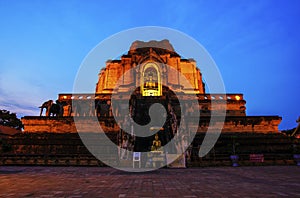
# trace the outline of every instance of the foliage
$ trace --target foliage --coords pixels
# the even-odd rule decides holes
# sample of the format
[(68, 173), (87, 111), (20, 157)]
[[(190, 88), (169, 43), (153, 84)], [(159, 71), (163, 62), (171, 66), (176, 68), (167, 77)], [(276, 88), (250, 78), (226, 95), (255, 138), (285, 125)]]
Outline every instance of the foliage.
[(0, 125), (6, 126), (20, 130), (24, 127), (23, 126), (21, 120), (17, 118), (16, 114), (14, 113), (10, 113), (10, 111), (4, 110), (0, 110)]
[(288, 136), (291, 136), (293, 132), (294, 132), (296, 128), (291, 129), (283, 130), (281, 132)]

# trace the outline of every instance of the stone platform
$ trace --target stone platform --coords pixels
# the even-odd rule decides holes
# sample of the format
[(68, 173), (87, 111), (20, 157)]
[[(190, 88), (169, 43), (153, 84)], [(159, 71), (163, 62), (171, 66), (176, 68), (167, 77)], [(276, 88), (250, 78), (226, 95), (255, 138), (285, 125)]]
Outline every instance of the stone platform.
[[(200, 116), (201, 118), (198, 125), (194, 125), (194, 120), (197, 120), (197, 118), (191, 116), (187, 119), (185, 121), (188, 126), (198, 132), (201, 133), (207, 132), (209, 126), (213, 129), (219, 129), (220, 125), (224, 124), (222, 128), (222, 133), (238, 133), (242, 132), (259, 133), (278, 133), (278, 126), (281, 121), (281, 117), (277, 116), (226, 116), (226, 120), (222, 117), (215, 117), (213, 123), (211, 123), (211, 117), (207, 114), (201, 113)], [(56, 117), (34, 116), (26, 116), (22, 118), (22, 122), (24, 126), (24, 132), (31, 133), (77, 133), (76, 124), (75, 126), (74, 118), (70, 116), (68, 117)], [(101, 127), (104, 132), (115, 132), (117, 133), (120, 129), (118, 125), (113, 117), (98, 117), (98, 118), (87, 116), (77, 116), (76, 119), (77, 126), (80, 125), (81, 127), (80, 132), (95, 132), (95, 126), (98, 126), (98, 120)]]
[(295, 197), (300, 197), (300, 167), (295, 166), (241, 167), (236, 168), (230, 167), (206, 168), (176, 169), (160, 169), (152, 172), (138, 173), (132, 173), (124, 172), (110, 168), (82, 167), (28, 167), (0, 166), (0, 197), (280, 197), (284, 196)]
[[(293, 152), (293, 146), (296, 142), (291, 139), (283, 134), (269, 133), (271, 134), (243, 133), (222, 133), (219, 138), (214, 147), (206, 156), (199, 158), (198, 154), (199, 148), (205, 136), (205, 133), (197, 133), (191, 147), (191, 157), (187, 162), (188, 167), (226, 166), (231, 166), (230, 156), (232, 150), (231, 146), (233, 134), (236, 138), (236, 142), (238, 142), (237, 152), (239, 156), (239, 165), (244, 166), (271, 165), (294, 165)], [(104, 163), (96, 159), (87, 149), (83, 144), (77, 133), (21, 133), (2, 140), (11, 148), (11, 150), (0, 154), (0, 165), (23, 165), (66, 166), (104, 166)], [(108, 155), (106, 160), (118, 164), (119, 162), (118, 156), (112, 155), (110, 153), (116, 153), (117, 146), (111, 147), (102, 142), (99, 150), (103, 151), (103, 155)], [(114, 142), (118, 141), (115, 133), (93, 134), (99, 138), (109, 137)], [(264, 155), (264, 162), (252, 162), (249, 157), (254, 154)], [(300, 146), (299, 140), (297, 143)]]

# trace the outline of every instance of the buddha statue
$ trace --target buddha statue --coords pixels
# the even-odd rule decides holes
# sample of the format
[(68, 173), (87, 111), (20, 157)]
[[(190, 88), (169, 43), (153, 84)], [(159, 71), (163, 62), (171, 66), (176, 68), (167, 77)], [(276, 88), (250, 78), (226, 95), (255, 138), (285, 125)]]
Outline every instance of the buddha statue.
[(151, 151), (156, 151), (160, 149), (161, 147), (161, 141), (160, 141), (157, 133), (155, 136), (155, 139), (154, 139), (152, 144)]

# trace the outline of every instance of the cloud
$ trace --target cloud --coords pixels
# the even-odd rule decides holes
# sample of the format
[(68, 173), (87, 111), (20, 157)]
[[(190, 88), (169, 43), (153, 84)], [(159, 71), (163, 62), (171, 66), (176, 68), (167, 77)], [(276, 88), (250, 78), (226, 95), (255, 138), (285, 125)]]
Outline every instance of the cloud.
[(23, 106), (19, 104), (13, 103), (11, 102), (3, 103), (2, 98), (0, 98), (1, 103), (0, 105), (0, 109), (3, 109), (11, 111), (9, 112), (17, 113), (18, 118), (19, 117), (22, 117), (27, 115), (31, 115), (33, 116), (38, 115), (39, 111), (39, 109), (28, 106)]
[(46, 90), (45, 87), (40, 84), (36, 83), (35, 79), (26, 78), (26, 76), (21, 76), (21, 73), (16, 73), (11, 69), (3, 72), (0, 77), (0, 108), (8, 110), (12, 112), (17, 113), (18, 117), (26, 115), (39, 115), (39, 107), (43, 101), (49, 100), (51, 94), (51, 90)]

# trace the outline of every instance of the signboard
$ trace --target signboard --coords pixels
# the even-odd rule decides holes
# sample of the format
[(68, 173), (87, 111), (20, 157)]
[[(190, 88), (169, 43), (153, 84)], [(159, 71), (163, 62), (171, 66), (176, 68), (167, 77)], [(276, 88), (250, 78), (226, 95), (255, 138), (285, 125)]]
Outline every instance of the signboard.
[(264, 162), (264, 155), (262, 154), (250, 154), (249, 157), (250, 161), (253, 162)]
[(139, 166), (140, 169), (141, 167), (141, 152), (133, 152), (133, 168), (135, 168), (135, 162), (138, 162)]
[(141, 152), (133, 152), (133, 161), (140, 161), (141, 159)]

